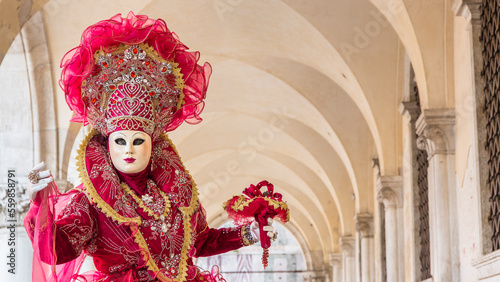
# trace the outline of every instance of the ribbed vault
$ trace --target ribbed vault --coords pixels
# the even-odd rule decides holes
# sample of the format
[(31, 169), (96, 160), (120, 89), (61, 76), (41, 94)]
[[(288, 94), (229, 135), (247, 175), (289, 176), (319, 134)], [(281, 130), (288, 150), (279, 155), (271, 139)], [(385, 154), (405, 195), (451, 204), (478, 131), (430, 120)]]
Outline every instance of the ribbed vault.
[[(15, 25), (23, 25), (29, 16), (41, 10), (46, 33), (54, 87), (60, 74), (59, 62), (63, 54), (78, 44), (80, 34), (89, 25), (118, 13), (126, 14), (131, 10), (136, 13), (164, 19), (186, 45), (201, 52), (203, 61), (209, 61), (214, 68), (201, 124), (194, 126), (184, 125), (170, 135), (198, 185), (210, 220), (221, 222), (221, 203), (250, 184), (266, 179), (274, 183), (292, 208), (293, 231), (307, 249), (305, 253), (321, 252), (323, 261), (328, 261), (328, 253), (339, 251), (339, 237), (355, 234), (354, 216), (358, 213), (373, 213), (375, 198), (371, 159), (379, 158), (381, 175), (399, 175), (402, 164), (401, 117), (397, 110), (405, 90), (405, 58), (407, 54), (414, 68), (424, 108), (433, 107), (448, 107), (454, 103), (450, 84), (446, 86), (444, 77), (450, 75), (443, 71), (451, 58), (441, 56), (448, 48), (440, 36), (452, 19), (448, 1), (389, 1), (376, 0), (328, 1), (201, 1), (54, 1), (32, 1), (31, 6), (22, 1), (1, 1), (0, 10), (9, 11), (18, 7), (24, 8), (16, 15), (6, 16), (0, 24), (9, 28), (1, 30), (11, 42), (17, 33)], [(81, 127), (68, 123), (72, 113), (67, 109), (62, 92), (58, 89), (55, 95), (59, 141), (60, 175), (65, 176), (76, 135)], [(435, 30), (425, 29), (429, 21), (435, 21), (432, 13), (450, 15), (445, 22), (435, 23)], [(427, 8), (424, 15), (420, 5), (432, 5), (435, 9)]]

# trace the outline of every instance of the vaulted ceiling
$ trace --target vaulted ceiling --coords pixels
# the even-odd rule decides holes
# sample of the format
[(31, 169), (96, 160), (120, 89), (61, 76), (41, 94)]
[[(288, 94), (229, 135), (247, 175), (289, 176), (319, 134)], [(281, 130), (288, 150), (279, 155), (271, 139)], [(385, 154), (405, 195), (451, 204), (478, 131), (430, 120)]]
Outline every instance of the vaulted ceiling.
[[(408, 88), (408, 67), (411, 60), (420, 90), (423, 108), (453, 106), (452, 87), (443, 82), (448, 73), (444, 71), (451, 62), (445, 41), (453, 35), (446, 32), (453, 21), (450, 1), (371, 0), (329, 1), (270, 0), (250, 1), (237, 0), (145, 1), (4, 1), (0, 5), (3, 17), (0, 23), (0, 31), (8, 40), (2, 41), (0, 48), (4, 55), (23, 22), (39, 10), (42, 14), (51, 64), (54, 87), (60, 73), (59, 62), (63, 55), (78, 44), (81, 33), (89, 25), (119, 13), (126, 15), (129, 11), (155, 18), (162, 18), (187, 46), (201, 53), (201, 61), (211, 62), (213, 71), (201, 124), (182, 126), (170, 134), (183, 160), (195, 179), (210, 220), (220, 219), (222, 202), (249, 185), (266, 179), (273, 183), (288, 202), (296, 236), (300, 237), (310, 251), (322, 251), (326, 261), (330, 252), (339, 251), (338, 237), (355, 233), (354, 216), (358, 213), (372, 213), (375, 202), (372, 159), (378, 158), (382, 175), (399, 175), (402, 165), (402, 147), (401, 116), (398, 109)], [(71, 113), (65, 104), (63, 91), (56, 89), (57, 122), (62, 140), (73, 140), (74, 130), (68, 130)], [(69, 157), (68, 147), (73, 148), (73, 143), (60, 144), (61, 159)], [(443, 13), (448, 20), (441, 21)], [(17, 13), (6, 13), (17, 9)]]

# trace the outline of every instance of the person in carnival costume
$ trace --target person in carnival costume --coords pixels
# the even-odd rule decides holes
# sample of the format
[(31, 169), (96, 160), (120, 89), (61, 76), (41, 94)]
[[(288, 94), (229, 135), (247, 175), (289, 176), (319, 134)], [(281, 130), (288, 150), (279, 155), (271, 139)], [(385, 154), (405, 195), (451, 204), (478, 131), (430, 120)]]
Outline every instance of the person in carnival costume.
[[(34, 246), (33, 281), (225, 281), (214, 266), (210, 272), (204, 271), (193, 265), (192, 258), (219, 254), (258, 242), (260, 236), (258, 227), (255, 223), (238, 227), (215, 229), (208, 227), (204, 210), (199, 201), (196, 186), (181, 161), (172, 143), (165, 134), (175, 129), (183, 122), (196, 123), (202, 121), (200, 117), (211, 71), (210, 64), (198, 65), (199, 52), (187, 52), (186, 47), (161, 19), (155, 20), (130, 13), (125, 19), (118, 15), (88, 27), (83, 33), (80, 45), (67, 53), (63, 59), (60, 84), (65, 93), (67, 103), (74, 114), (72, 121), (90, 125), (92, 129), (83, 141), (78, 152), (77, 165), (82, 184), (64, 194), (59, 193), (48, 170), (43, 170), (43, 163), (37, 166), (29, 173), (30, 184), (28, 190), (33, 202), (23, 223)], [(96, 271), (78, 274), (83, 260), (87, 256), (92, 256)], [(274, 236), (270, 225), (265, 229), (269, 236)]]

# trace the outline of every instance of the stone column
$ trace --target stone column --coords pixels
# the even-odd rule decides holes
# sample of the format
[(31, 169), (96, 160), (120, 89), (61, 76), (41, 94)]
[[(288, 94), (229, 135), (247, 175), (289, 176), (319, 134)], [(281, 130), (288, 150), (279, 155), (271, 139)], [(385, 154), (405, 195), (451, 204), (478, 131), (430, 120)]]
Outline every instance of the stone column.
[[(418, 170), (417, 155), (416, 128), (415, 124), (420, 111), (416, 101), (401, 102), (399, 110), (403, 117), (403, 123), (406, 128), (404, 137), (403, 170), (403, 195), (404, 203), (403, 210), (405, 217), (403, 222), (405, 254), (405, 281), (421, 281), (421, 270), (420, 255), (421, 245), (419, 231), (420, 222), (419, 203)], [(413, 96), (418, 95), (418, 93), (413, 93)], [(410, 99), (414, 99), (412, 96)]]
[(429, 221), (431, 253), (431, 270), (433, 281), (459, 281), (458, 270), (459, 256), (456, 248), (458, 235), (455, 214), (456, 203), (454, 190), (455, 186), (455, 117), (453, 109), (430, 109), (424, 111), (418, 119), (416, 124), (419, 137), (417, 141), (418, 148), (427, 150), (429, 161), (428, 177), (429, 185)]
[(375, 281), (374, 264), (373, 258), (374, 258), (373, 230), (373, 217), (371, 214), (363, 213), (359, 214), (355, 217), (356, 225), (356, 229), (359, 235), (360, 240), (361, 258), (361, 282), (370, 282)]
[[(470, 33), (472, 45), (472, 50), (474, 78), (473, 85), (474, 83), (473, 99), (475, 106), (475, 134), (474, 138), (475, 144), (473, 144), (475, 150), (478, 156), (479, 168), (478, 187), (488, 187), (488, 153), (485, 147), (486, 135), (486, 125), (487, 121), (483, 108), (485, 104), (485, 99), (484, 88), (485, 82), (484, 78), (481, 74), (483, 68), (482, 43), (480, 39), (481, 33), (481, 0), (456, 0), (454, 5), (455, 15), (463, 17), (470, 22)], [(489, 189), (479, 189), (478, 193), (480, 201), (481, 215), (479, 218), (482, 228), (482, 239), (482, 252), (487, 253), (491, 252), (492, 248), (491, 240), (492, 232), (488, 218), (490, 205), (489, 201), (490, 193)]]
[(333, 282), (342, 282), (342, 268), (343, 264), (342, 253), (330, 253), (329, 257), (330, 261), (330, 265), (332, 266), (332, 276)]
[(350, 282), (355, 281), (355, 239), (351, 236), (344, 236), (340, 238), (340, 246), (342, 253), (343, 259), (342, 257), (343, 273), (343, 282)]
[(43, 160), (46, 164), (47, 169), (50, 169), (55, 178), (60, 178), (59, 164), (58, 159), (58, 138), (55, 102), (55, 92), (52, 86), (51, 67), (47, 42), (42, 15), (39, 11), (30, 19), (22, 29), (20, 34), (24, 43), (25, 53), (30, 85), (31, 107), (33, 118), (33, 132), (34, 166)]
[(379, 202), (383, 203), (384, 207), (385, 217), (386, 251), (387, 282), (403, 281), (404, 277), (404, 270), (402, 241), (402, 234), (398, 234), (398, 230), (402, 230), (400, 222), (401, 216), (398, 215), (402, 201), (401, 197), (402, 181), (402, 176), (381, 176), (377, 182), (377, 195)]

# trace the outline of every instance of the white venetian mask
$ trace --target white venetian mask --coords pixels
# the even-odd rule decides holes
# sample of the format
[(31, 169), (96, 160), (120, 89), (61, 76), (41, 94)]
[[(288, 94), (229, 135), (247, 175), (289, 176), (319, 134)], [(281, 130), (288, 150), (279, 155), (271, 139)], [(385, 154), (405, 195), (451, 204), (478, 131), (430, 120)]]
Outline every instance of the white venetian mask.
[(151, 137), (147, 134), (141, 131), (122, 130), (111, 133), (108, 138), (109, 149), (112, 162), (117, 170), (124, 173), (135, 173), (143, 171), (147, 166), (151, 157), (152, 147)]

